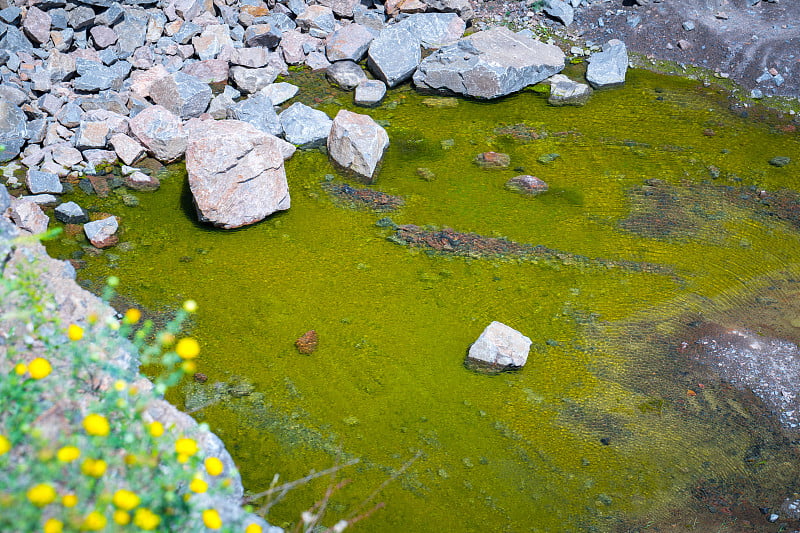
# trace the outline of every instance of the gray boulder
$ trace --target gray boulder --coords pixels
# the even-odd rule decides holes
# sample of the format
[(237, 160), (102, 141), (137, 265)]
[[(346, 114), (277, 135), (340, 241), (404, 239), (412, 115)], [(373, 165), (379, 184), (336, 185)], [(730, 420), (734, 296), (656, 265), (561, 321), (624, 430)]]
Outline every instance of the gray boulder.
[(362, 68), (356, 62), (345, 60), (333, 63), (326, 69), (326, 77), (332, 82), (344, 90), (351, 90), (367, 79), (367, 77)]
[(475, 16), (474, 8), (470, 0), (425, 0), (425, 4), (428, 6), (428, 10), (432, 11), (450, 13), (455, 13), (466, 22), (468, 22)]
[(629, 61), (625, 44), (621, 40), (613, 39), (604, 44), (602, 52), (598, 52), (591, 55), (588, 60), (589, 62), (586, 73), (586, 78), (593, 88), (600, 88), (618, 86), (624, 84)]
[(371, 42), (368, 52), (368, 66), (373, 73), (391, 88), (409, 79), (420, 64), (421, 58), (421, 51), (420, 44), (416, 36), (405, 27), (400, 25), (395, 25), (382, 30), (378, 37)]
[(387, 90), (386, 86), (381, 80), (364, 80), (356, 88), (354, 96), (354, 104), (365, 107), (373, 107), (378, 105), (384, 98)]
[(48, 13), (39, 9), (35, 6), (31, 6), (27, 11), (23, 25), (23, 30), (26, 35), (35, 42), (39, 44), (46, 44), (50, 39), (51, 18)]
[(525, 365), (532, 342), (531, 339), (512, 328), (500, 322), (494, 321), (486, 327), (479, 337), (470, 347), (465, 362), (468, 367), (477, 370), (489, 372), (499, 372), (505, 370), (519, 369)]
[(353, 16), (355, 6), (359, 4), (359, 0), (318, 0), (319, 4), (330, 8), (334, 14), (341, 18), (352, 18)]
[(134, 139), (123, 133), (115, 133), (109, 140), (112, 147), (120, 160), (127, 165), (132, 165), (145, 156), (146, 152), (145, 148), (138, 142)]
[(299, 87), (289, 83), (281, 82), (267, 85), (258, 92), (265, 95), (271, 100), (273, 106), (279, 105), (294, 97), (299, 92)]
[(44, 193), (61, 194), (63, 191), (63, 185), (56, 174), (29, 169), (26, 174), (26, 185), (29, 191), (33, 194), (40, 194)]
[(203, 82), (196, 77), (182, 72), (176, 72), (171, 75), (160, 78), (153, 82), (149, 89), (150, 98), (157, 104), (164, 107), (184, 120), (190, 118), (197, 117), (207, 109), (212, 97), (212, 91), (208, 84)]
[(351, 172), (369, 184), (374, 181), (376, 170), (389, 144), (389, 137), (385, 130), (380, 126), (369, 116), (355, 113), (342, 109), (338, 113), (334, 119), (327, 141), (327, 148), (330, 157), (335, 164), (346, 171)]
[(328, 36), (326, 44), (326, 54), (329, 61), (334, 62), (342, 60), (349, 60), (357, 62), (361, 60), (367, 52), (370, 44), (374, 37), (374, 33), (366, 28), (358, 24), (348, 24)]
[(592, 91), (589, 85), (576, 82), (561, 74), (556, 74), (549, 79), (550, 83), (550, 94), (548, 98), (548, 104), (555, 106), (562, 106), (566, 105), (581, 106), (585, 104), (591, 95)]
[(84, 232), (92, 245), (98, 248), (106, 248), (112, 246), (118, 242), (118, 237), (115, 235), (119, 227), (117, 219), (114, 215), (107, 218), (87, 223), (83, 226)]
[(204, 28), (201, 34), (192, 38), (192, 44), (198, 57), (202, 60), (208, 60), (216, 58), (225, 46), (233, 46), (233, 41), (230, 35), (230, 30), (227, 25), (216, 24), (207, 26)]
[(461, 38), (466, 28), (466, 23), (456, 13), (421, 13), (410, 15), (396, 25), (406, 28), (420, 43), (426, 49), (438, 48), (453, 44)]
[(112, 88), (116, 89), (120, 88), (124, 80), (130, 72), (131, 68), (131, 63), (120, 61), (109, 67), (98, 62), (81, 58), (76, 59), (76, 70), (79, 76), (72, 81), (73, 88), (79, 91), (96, 92)]
[(104, 121), (82, 121), (77, 130), (75, 136), (75, 144), (76, 148), (81, 150), (95, 148), (105, 148), (107, 144), (111, 132), (108, 123)]
[(8, 193), (5, 185), (0, 185), (0, 218), (2, 215), (10, 205), (11, 197)]
[(539, 82), (561, 71), (564, 67), (565, 55), (557, 46), (546, 44), (523, 35), (518, 35), (503, 27), (497, 27), (470, 35), (457, 43), (443, 48), (423, 60), (413, 78), (418, 88), (448, 93), (455, 93), (483, 99), (492, 99), (512, 93)]
[(129, 126), (132, 133), (147, 149), (157, 160), (164, 162), (172, 162), (181, 157), (185, 152), (187, 143), (187, 136), (182, 127), (180, 118), (162, 106), (154, 105), (143, 110), (130, 120)]
[(313, 37), (318, 37), (323, 38), (335, 30), (335, 20), (333, 12), (330, 7), (319, 5), (310, 5), (301, 15), (296, 18), (296, 22), (300, 28), (306, 31)]
[(572, 24), (574, 17), (574, 8), (569, 4), (561, 0), (545, 0), (543, 8), (546, 14), (562, 22), (565, 26), (569, 26)]
[(227, 118), (249, 123), (261, 131), (276, 136), (280, 135), (283, 131), (280, 121), (274, 109), (272, 102), (268, 96), (259, 92), (232, 105), (227, 111)]
[(1, 97), (0, 99), (0, 144), (5, 145), (5, 150), (0, 151), (0, 162), (10, 161), (18, 156), (23, 146), (28, 135), (28, 123), (24, 112), (17, 106)]
[(9, 52), (26, 52), (31, 53), (34, 48), (33, 44), (27, 39), (22, 30), (10, 25), (5, 26), (5, 33), (0, 32), (0, 50), (6, 50)]
[(129, 8), (125, 10), (124, 17), (122, 22), (117, 24), (114, 29), (118, 36), (118, 40), (114, 47), (121, 58), (127, 58), (131, 56), (135, 50), (145, 44), (149, 16), (144, 10), (133, 8)]
[(227, 229), (236, 228), (258, 222), (278, 210), (287, 210), (291, 205), (281, 149), (283, 141), (244, 122), (231, 120), (213, 121), (194, 120), (188, 126), (190, 134), (186, 157), (186, 166), (190, 187), (200, 220)]
[(250, 68), (239, 66), (230, 67), (230, 73), (237, 87), (244, 92), (249, 93), (254, 93), (266, 86), (274, 82), (279, 73), (278, 69), (272, 66), (268, 66), (260, 68)]
[(71, 201), (59, 205), (54, 209), (55, 218), (60, 221), (66, 224), (82, 224), (89, 221), (89, 216), (87, 211), (80, 207), (77, 203)]
[(281, 113), (279, 117), (284, 133), (285, 140), (302, 148), (314, 148), (325, 144), (331, 129), (333, 121), (322, 111), (314, 109), (297, 101)]

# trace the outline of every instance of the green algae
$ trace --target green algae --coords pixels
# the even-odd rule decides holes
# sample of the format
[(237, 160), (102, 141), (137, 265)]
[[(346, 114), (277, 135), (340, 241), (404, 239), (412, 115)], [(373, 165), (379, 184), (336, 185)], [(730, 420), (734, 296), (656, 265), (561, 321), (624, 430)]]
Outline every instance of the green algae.
[[(357, 511), (360, 502), (415, 454), (421, 457), (379, 496), (388, 506), (358, 526), (367, 531), (612, 531), (624, 524), (643, 524), (689, 504), (691, 487), (701, 479), (746, 479), (754, 492), (774, 494), (775, 506), (792, 478), (778, 467), (791, 454), (776, 445), (768, 464), (757, 471), (742, 459), (767, 424), (723, 386), (692, 398), (672, 343), (686, 314), (745, 299), (756, 283), (778, 271), (797, 269), (800, 238), (788, 212), (765, 212), (753, 191), (800, 188), (793, 163), (779, 169), (768, 164), (773, 156), (800, 157), (797, 136), (730, 113), (725, 97), (694, 82), (633, 70), (624, 89), (596, 92), (585, 108), (548, 107), (544, 96), (530, 90), (491, 103), (459, 99), (457, 105), (426, 107), (426, 97), (404, 88), (390, 92), (381, 108), (361, 110), (385, 124), (392, 143), (373, 189), (405, 200), (391, 215), (394, 223), (443, 228), (610, 261), (662, 265), (664, 273), (581, 266), (580, 261), (450, 256), (401, 247), (387, 239), (392, 231), (375, 223), (386, 214), (341, 205), (323, 189), (326, 174), (337, 174), (320, 152), (299, 152), (286, 164), (293, 207), (254, 226), (225, 232), (198, 224), (181, 167), (163, 176), (161, 191), (138, 194), (138, 207), (116, 195), (106, 199), (75, 197), (82, 206), (120, 216), (124, 250), (84, 256), (80, 277), (90, 283), (112, 273), (120, 277), (123, 296), (156, 313), (191, 297), (201, 304), (192, 331), (203, 347), (198, 369), (209, 377), (207, 384), (190, 383), (172, 396), (220, 434), (242, 470), (247, 489), (265, 490), (277, 471), (285, 481), (357, 456), (363, 461), (343, 473), (354, 481), (332, 498), (330, 524)], [(527, 366), (521, 372), (487, 376), (472, 373), (461, 365), (468, 346), (491, 320), (499, 320), (527, 334), (534, 342)], [(324, 492), (328, 479), (297, 488), (269, 516), (278, 524), (294, 522)], [(298, 74), (302, 100), (334, 115), (352, 96), (328, 88), (311, 74)], [(505, 181), (521, 173), (534, 174), (549, 184), (549, 192), (532, 198), (506, 191)], [(477, 153), (506, 152), (512, 159), (508, 170), (483, 170), (471, 163)], [(312, 356), (298, 354), (293, 342), (311, 328), (319, 334), (319, 348)], [(664, 202), (646, 203), (647, 179), (665, 183)], [(66, 239), (50, 246), (53, 253), (79, 256), (78, 243)], [(247, 394), (230, 394), (230, 383), (248, 383)], [(730, 194), (750, 194), (752, 202), (731, 202)], [(543, 165), (539, 158), (556, 152), (560, 156)]]

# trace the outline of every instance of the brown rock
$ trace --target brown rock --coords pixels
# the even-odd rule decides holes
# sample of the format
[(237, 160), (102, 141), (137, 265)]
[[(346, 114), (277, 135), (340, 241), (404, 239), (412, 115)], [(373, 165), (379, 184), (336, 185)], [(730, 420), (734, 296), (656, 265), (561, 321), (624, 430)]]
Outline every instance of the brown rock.
[(315, 352), (318, 346), (318, 336), (315, 330), (310, 330), (295, 341), (295, 345), (300, 354), (309, 355)]
[(487, 169), (504, 169), (510, 167), (510, 156), (507, 154), (490, 151), (476, 155), (475, 160), (476, 164), (482, 168)]

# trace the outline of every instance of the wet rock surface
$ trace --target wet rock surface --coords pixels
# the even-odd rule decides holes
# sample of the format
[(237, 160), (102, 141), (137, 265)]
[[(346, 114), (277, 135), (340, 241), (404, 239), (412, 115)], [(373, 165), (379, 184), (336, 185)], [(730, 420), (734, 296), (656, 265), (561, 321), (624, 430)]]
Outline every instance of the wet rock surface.
[(322, 187), (340, 205), (353, 208), (364, 208), (379, 212), (384, 212), (393, 211), (403, 206), (405, 202), (403, 198), (383, 192), (367, 188), (357, 188), (342, 182), (332, 180), (323, 182)]

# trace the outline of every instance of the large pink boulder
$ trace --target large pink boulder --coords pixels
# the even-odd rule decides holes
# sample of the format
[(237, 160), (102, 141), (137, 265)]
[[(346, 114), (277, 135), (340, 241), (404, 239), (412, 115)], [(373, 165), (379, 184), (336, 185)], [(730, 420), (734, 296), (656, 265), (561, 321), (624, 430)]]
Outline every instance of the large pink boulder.
[(159, 105), (154, 105), (143, 110), (130, 120), (129, 126), (131, 131), (141, 144), (157, 159), (162, 162), (173, 162), (182, 156), (186, 149), (187, 141), (187, 135), (182, 126), (180, 118), (165, 108)]
[(231, 229), (255, 223), (262, 220), (276, 211), (289, 209), (290, 197), (283, 163), (285, 142), (256, 128), (248, 123), (234, 120), (193, 120), (188, 123), (189, 140), (186, 152), (186, 168), (199, 219), (225, 229)]
[(345, 110), (340, 110), (334, 119), (327, 141), (327, 148), (330, 157), (336, 165), (345, 170), (353, 173), (368, 183), (372, 182), (378, 166), (389, 144), (389, 140), (387, 132), (369, 116), (355, 113)]

